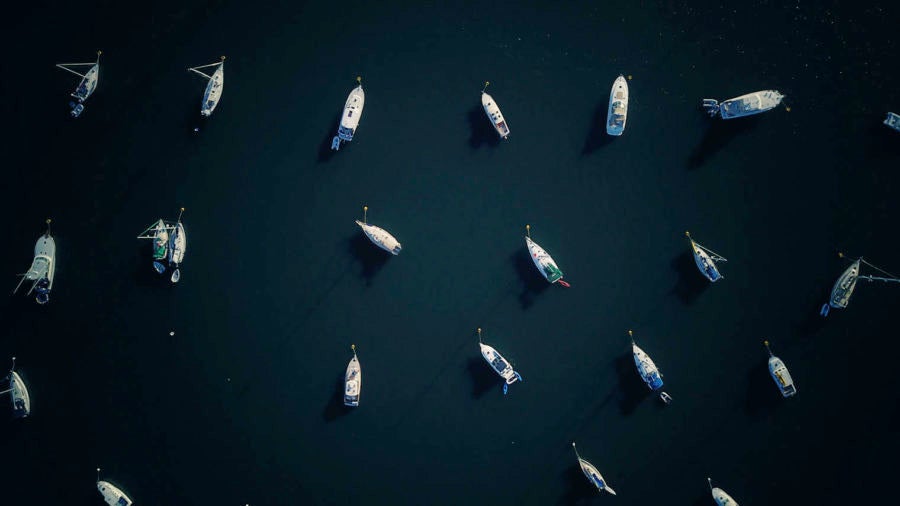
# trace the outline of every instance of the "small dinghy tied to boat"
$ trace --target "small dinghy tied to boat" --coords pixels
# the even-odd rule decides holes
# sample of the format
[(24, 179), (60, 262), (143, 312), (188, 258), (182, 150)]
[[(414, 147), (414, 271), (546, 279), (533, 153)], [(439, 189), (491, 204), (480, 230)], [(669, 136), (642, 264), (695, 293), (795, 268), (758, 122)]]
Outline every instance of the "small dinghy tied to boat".
[(24, 381), (21, 377), (15, 370), (16, 357), (12, 357), (12, 366), (6, 379), (7, 385), (5, 390), (0, 391), (0, 395), (5, 394), (10, 394), (12, 402), (13, 416), (16, 418), (24, 418), (30, 415), (31, 409), (31, 405), (30, 396)]
[[(224, 66), (225, 56), (221, 56), (219, 62), (188, 68), (188, 71), (192, 72), (205, 78), (208, 82), (203, 95), (201, 105), (201, 115), (208, 118), (213, 113), (221, 98), (224, 88)], [(203, 68), (217, 67), (210, 76), (199, 70)]]
[(35, 293), (35, 301), (42, 306), (49, 301), (49, 296), (52, 289), (55, 273), (55, 242), (50, 232), (51, 219), (47, 218), (47, 231), (37, 241), (35, 245), (33, 261), (27, 273), (21, 274), (22, 278), (12, 293), (16, 293), (26, 279), (33, 282), (27, 294)]
[(703, 99), (702, 104), (703, 109), (712, 117), (718, 115), (723, 119), (729, 119), (753, 115), (768, 111), (776, 107), (782, 102), (784, 95), (776, 90), (764, 90), (746, 94), (735, 98), (726, 100), (720, 103), (716, 100), (712, 99)]
[(503, 395), (507, 394), (509, 386), (517, 381), (524, 381), (521, 375), (513, 369), (512, 365), (494, 348), (482, 342), (482, 330), (478, 327), (477, 332), (481, 353), (484, 359), (499, 376), (505, 380), (503, 387)]
[(633, 330), (627, 330), (632, 344), (632, 351), (635, 364), (638, 372), (645, 384), (653, 391), (659, 391), (660, 398), (664, 403), (669, 404), (672, 399), (666, 392), (661, 391), (664, 383), (660, 372), (657, 366), (646, 352), (637, 346), (633, 338)]
[(123, 491), (109, 482), (100, 480), (100, 473), (101, 469), (97, 467), (97, 487), (105, 502), (110, 506), (131, 506), (133, 502)]
[(363, 112), (365, 100), (365, 94), (361, 84), (361, 76), (357, 76), (357, 82), (358, 86), (351, 91), (345, 103), (337, 134), (332, 140), (331, 150), (339, 150), (342, 142), (348, 142), (352, 141), (354, 136)]
[(765, 339), (764, 344), (769, 355), (768, 364), (768, 368), (771, 376), (778, 387), (783, 397), (787, 398), (795, 395), (797, 391), (792, 378), (784, 362), (773, 354), (769, 346), (769, 341)]
[(739, 506), (737, 502), (728, 494), (723, 490), (717, 487), (713, 487), (711, 482), (711, 478), (708, 477), (708, 482), (711, 492), (713, 498), (717, 505), (718, 506)]
[(349, 362), (345, 374), (344, 405), (350, 407), (357, 407), (359, 404), (359, 400), (361, 392), (361, 371), (360, 364), (357, 357), (355, 344), (351, 344), (351, 348), (353, 352), (353, 357)]
[[(824, 317), (828, 315), (831, 308), (846, 308), (853, 293), (858, 279), (863, 279), (869, 281), (879, 281), (893, 283), (900, 283), (900, 278), (866, 261), (861, 257), (849, 265), (836, 281), (831, 292), (829, 302), (823, 305), (820, 311), (820, 315)], [(860, 275), (860, 269), (862, 263), (884, 274), (884, 276)], [(844, 254), (839, 252), (839, 257), (844, 259)]]
[(166, 265), (162, 262), (167, 260), (170, 247), (170, 232), (174, 232), (175, 227), (166, 223), (161, 217), (157, 222), (149, 226), (136, 237), (139, 239), (147, 239), (152, 240), (153, 252), (153, 268), (157, 273), (161, 274), (165, 271)]
[(530, 256), (536, 267), (545, 279), (552, 284), (557, 283), (561, 286), (568, 288), (572, 285), (563, 280), (563, 273), (553, 259), (544, 249), (531, 239), (530, 234), (530, 225), (526, 224), (526, 246)]
[(724, 277), (719, 272), (715, 262), (727, 262), (727, 259), (694, 241), (691, 236), (688, 230), (684, 233), (690, 241), (692, 253), (696, 264), (701, 273), (712, 282), (716, 282)]
[(596, 467), (586, 460), (580, 457), (575, 442), (572, 442), (572, 446), (575, 451), (579, 465), (582, 471), (591, 483), (593, 485), (600, 491), (604, 491), (613, 495), (617, 495), (614, 489), (610, 487), (603, 477), (599, 472)]
[(355, 220), (355, 222), (362, 230), (372, 243), (376, 245), (380, 248), (394, 255), (398, 255), (402, 249), (402, 245), (392, 235), (382, 228), (367, 223), (367, 211), (368, 207), (364, 206), (364, 221)]
[[(99, 58), (103, 51), (97, 51), (97, 59), (95, 62), (81, 63), (68, 63), (56, 64), (57, 67), (79, 76), (81, 79), (76, 89), (71, 95), (78, 102), (69, 102), (72, 109), (70, 113), (73, 118), (78, 118), (84, 109), (84, 103), (94, 91), (98, 83), (99, 75)], [(83, 67), (90, 66), (86, 73), (82, 74), (68, 67)]]
[(488, 94), (485, 91), (490, 82), (486, 82), (481, 93), (481, 99), (483, 108), (493, 127), (499, 136), (503, 139), (508, 139), (510, 130), (495, 100)]

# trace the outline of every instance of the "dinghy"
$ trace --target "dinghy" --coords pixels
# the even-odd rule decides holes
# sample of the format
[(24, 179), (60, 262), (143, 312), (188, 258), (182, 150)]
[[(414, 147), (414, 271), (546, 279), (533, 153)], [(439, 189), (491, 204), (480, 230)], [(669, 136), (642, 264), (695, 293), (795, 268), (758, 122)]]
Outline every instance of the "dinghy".
[(608, 135), (615, 136), (621, 136), (624, 130), (626, 124), (629, 93), (627, 82), (624, 76), (620, 75), (614, 82), (611, 90), (608, 108), (606, 131)]
[(16, 357), (12, 357), (12, 366), (7, 377), (8, 384), (6, 390), (0, 391), (0, 394), (10, 394), (12, 402), (13, 415), (17, 418), (23, 418), (28, 416), (31, 411), (31, 405), (30, 396), (24, 382), (20, 376), (15, 370), (15, 363)]
[(364, 206), (364, 221), (355, 220), (355, 222), (369, 239), (373, 243), (382, 249), (394, 255), (398, 255), (402, 249), (402, 245), (389, 233), (385, 230), (381, 228), (367, 223), (367, 206)]
[(355, 407), (359, 405), (359, 399), (361, 392), (361, 370), (355, 349), (355, 343), (350, 347), (353, 351), (353, 357), (349, 362), (345, 373), (344, 406)]
[(737, 502), (728, 494), (723, 490), (717, 487), (714, 488), (711, 483), (711, 478), (708, 477), (708, 481), (712, 496), (718, 506), (739, 506)]
[(483, 108), (493, 127), (502, 139), (507, 139), (509, 135), (510, 130), (501, 112), (499, 107), (491, 96), (485, 92), (485, 91), (490, 82), (486, 82), (481, 94), (481, 100)]
[(782, 395), (786, 398), (795, 395), (797, 391), (792, 378), (786, 366), (783, 361), (772, 353), (767, 340), (763, 342), (769, 354), (768, 365), (769, 372), (779, 389)]
[(530, 225), (526, 225), (526, 246), (531, 257), (536, 267), (545, 279), (551, 283), (557, 283), (562, 286), (567, 288), (571, 286), (569, 283), (563, 280), (563, 274), (551, 256), (540, 246), (530, 238)]
[(365, 94), (361, 84), (361, 77), (358, 75), (357, 80), (358, 86), (351, 91), (348, 97), (343, 110), (342, 116), (337, 134), (333, 139), (331, 149), (334, 150), (339, 150), (342, 142), (348, 142), (352, 141), (354, 136), (363, 112), (365, 100)]
[(718, 261), (725, 262), (728, 260), (718, 254), (694, 241), (691, 237), (689, 231), (684, 232), (691, 243), (691, 248), (695, 262), (698, 268), (703, 275), (713, 283), (723, 278), (719, 272), (715, 263)]
[[(76, 117), (80, 116), (84, 109), (83, 104), (94, 91), (98, 83), (99, 75), (99, 59), (102, 52), (98, 50), (96, 62), (80, 63), (70, 63), (56, 64), (57, 67), (79, 76), (81, 79), (76, 89), (71, 95), (78, 102), (70, 102), (70, 107), (72, 107), (71, 116)], [(83, 67), (90, 66), (86, 73), (82, 74), (68, 67)]]
[(764, 90), (746, 94), (720, 103), (716, 100), (712, 99), (703, 99), (702, 106), (710, 116), (716, 116), (717, 114), (723, 119), (729, 119), (753, 115), (768, 111), (776, 107), (782, 102), (784, 95), (776, 90)]
[(170, 234), (169, 257), (169, 264), (174, 270), (169, 280), (173, 283), (178, 283), (180, 280), (180, 264), (182, 263), (186, 250), (187, 239), (185, 230), (182, 223), (181, 218), (185, 209), (182, 207), (177, 221), (174, 225), (172, 233)]
[(164, 272), (165, 268), (163, 261), (168, 259), (169, 251), (170, 231), (174, 231), (174, 227), (165, 223), (164, 219), (159, 219), (156, 223), (149, 226), (136, 237), (139, 239), (149, 239), (153, 241), (153, 268), (160, 274)]
[(499, 376), (505, 380), (503, 387), (503, 392), (505, 396), (508, 391), (508, 386), (518, 381), (523, 381), (522, 376), (514, 370), (510, 363), (494, 348), (482, 342), (482, 332), (480, 327), (477, 331), (481, 353), (484, 359)]
[(97, 487), (105, 502), (110, 506), (131, 506), (133, 502), (124, 492), (109, 482), (100, 480), (100, 468), (97, 468)]
[[(209, 64), (187, 69), (205, 78), (208, 82), (203, 95), (201, 106), (201, 115), (208, 118), (213, 112), (220, 100), (223, 92), (224, 84), (224, 66), (225, 56), (221, 56), (219, 62)], [(209, 75), (199, 70), (203, 68), (217, 67), (211, 75)]]
[(52, 290), (55, 272), (55, 242), (50, 233), (50, 226), (51, 220), (47, 218), (47, 232), (37, 240), (34, 251), (33, 261), (28, 271), (22, 274), (22, 278), (13, 293), (17, 292), (26, 279), (33, 282), (27, 294), (35, 293), (35, 299), (38, 304), (46, 304), (49, 300), (49, 295)]
[(883, 122), (883, 124), (896, 131), (900, 132), (900, 115), (892, 112), (888, 112), (886, 118)]
[[(831, 308), (846, 308), (853, 293), (858, 279), (864, 279), (868, 281), (900, 282), (899, 278), (868, 262), (861, 257), (848, 266), (837, 280), (832, 289), (829, 302), (823, 305), (820, 314), (823, 316), (827, 316)], [(862, 263), (884, 274), (883, 277), (867, 275), (860, 275), (860, 267)], [(843, 253), (839, 253), (840, 258), (844, 258)]]
[(604, 479), (594, 465), (579, 456), (575, 442), (572, 442), (572, 446), (575, 451), (581, 469), (590, 482), (597, 487), (598, 491), (605, 491), (613, 495), (617, 495), (614, 489), (612, 489)]
[[(652, 391), (660, 391), (663, 386), (662, 375), (653, 361), (646, 352), (637, 346), (633, 338), (633, 333), (630, 329), (628, 333), (631, 340), (633, 357), (638, 373), (642, 379)], [(671, 401), (671, 397), (664, 392), (660, 392), (660, 399), (667, 404)]]

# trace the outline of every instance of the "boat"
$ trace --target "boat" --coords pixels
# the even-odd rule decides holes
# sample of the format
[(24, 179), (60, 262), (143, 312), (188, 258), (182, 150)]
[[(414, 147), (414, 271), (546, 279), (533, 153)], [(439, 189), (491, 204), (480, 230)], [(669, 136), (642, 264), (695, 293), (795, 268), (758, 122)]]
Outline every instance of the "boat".
[(0, 391), (0, 394), (10, 394), (12, 402), (13, 414), (15, 418), (23, 418), (29, 416), (31, 409), (31, 400), (26, 386), (22, 378), (15, 370), (15, 363), (16, 357), (12, 357), (12, 366), (7, 377), (7, 386), (6, 390)]
[(715, 282), (723, 278), (718, 269), (715, 262), (720, 261), (726, 263), (727, 259), (694, 241), (691, 236), (688, 230), (685, 233), (691, 243), (691, 247), (694, 259), (697, 266), (701, 273), (711, 282)]
[(562, 286), (567, 288), (571, 286), (569, 283), (563, 280), (563, 273), (550, 255), (540, 246), (530, 238), (530, 225), (526, 225), (526, 246), (531, 257), (536, 267), (545, 279), (551, 283), (557, 283)]
[(51, 219), (46, 219), (47, 231), (37, 240), (34, 251), (33, 261), (28, 271), (22, 274), (22, 278), (13, 293), (16, 293), (25, 280), (33, 281), (28, 293), (36, 292), (35, 299), (38, 304), (46, 304), (49, 300), (49, 295), (53, 287), (55, 271), (55, 242), (50, 233), (50, 227)]
[(181, 218), (185, 209), (182, 207), (178, 218), (173, 227), (173, 231), (170, 235), (170, 242), (168, 252), (168, 258), (169, 266), (173, 268), (173, 272), (170, 278), (171, 283), (178, 283), (180, 280), (180, 264), (182, 263), (186, 250), (187, 239), (185, 230), (182, 223)]
[(360, 366), (355, 349), (355, 343), (350, 347), (353, 351), (353, 357), (349, 362), (345, 374), (344, 403), (345, 406), (355, 407), (359, 405), (359, 400), (361, 392), (361, 371)]
[(769, 354), (768, 365), (769, 372), (779, 389), (783, 397), (787, 398), (795, 395), (797, 391), (792, 378), (786, 366), (783, 361), (772, 353), (767, 340), (763, 342)]
[(702, 106), (710, 116), (716, 116), (717, 114), (723, 119), (729, 119), (753, 115), (768, 111), (776, 107), (782, 102), (784, 95), (776, 90), (762, 90), (726, 100), (720, 103), (716, 100), (712, 99), (703, 99)]
[(152, 224), (137, 236), (138, 239), (149, 239), (153, 241), (153, 267), (160, 274), (164, 272), (166, 267), (163, 261), (167, 260), (169, 255), (170, 231), (174, 231), (174, 227), (166, 223), (163, 219), (159, 219), (156, 223)]
[[(858, 279), (864, 279), (868, 281), (900, 282), (899, 278), (866, 261), (861, 257), (849, 265), (837, 280), (832, 289), (829, 302), (822, 306), (820, 313), (823, 317), (828, 315), (831, 308), (846, 308), (853, 293)], [(884, 274), (885, 276), (860, 275), (860, 269), (862, 263)], [(839, 253), (840, 258), (844, 258), (843, 253)]]
[(627, 81), (624, 76), (620, 75), (614, 82), (611, 90), (608, 109), (606, 130), (608, 135), (614, 136), (618, 136), (622, 135), (626, 124), (629, 92)]
[(723, 490), (717, 487), (713, 487), (711, 482), (711, 478), (707, 477), (712, 496), (714, 500), (718, 506), (739, 506), (737, 502), (728, 494)]
[(364, 206), (364, 221), (355, 220), (355, 222), (369, 239), (373, 243), (382, 249), (394, 255), (398, 255), (402, 249), (402, 245), (392, 235), (382, 228), (367, 223), (367, 206)]
[[(205, 78), (208, 82), (203, 95), (201, 106), (201, 115), (208, 118), (213, 112), (220, 100), (223, 92), (224, 84), (224, 66), (225, 56), (221, 56), (219, 62), (188, 68), (188, 70), (197, 74)], [(216, 67), (211, 76), (199, 70), (201, 69), (208, 68)]]
[(486, 82), (481, 94), (481, 100), (483, 108), (493, 127), (502, 139), (507, 139), (509, 135), (510, 130), (501, 112), (499, 107), (491, 96), (484, 91), (490, 83)]
[[(70, 95), (78, 101), (69, 103), (72, 108), (70, 113), (72, 117), (79, 117), (85, 108), (83, 104), (94, 91), (98, 83), (99, 75), (99, 58), (103, 51), (97, 51), (97, 59), (95, 62), (81, 63), (66, 63), (56, 64), (57, 67), (79, 76), (81, 79), (75, 91)], [(90, 66), (86, 73), (83, 74), (68, 67), (83, 67)]]
[(352, 141), (354, 136), (363, 112), (365, 100), (365, 94), (361, 84), (361, 77), (358, 75), (357, 80), (358, 86), (351, 91), (345, 104), (337, 134), (333, 139), (331, 149), (334, 150), (339, 150), (342, 142), (348, 142)]
[(605, 491), (613, 495), (617, 495), (614, 489), (610, 487), (603, 477), (596, 468), (596, 467), (586, 460), (580, 457), (575, 442), (572, 442), (572, 446), (575, 451), (581, 469), (590, 482), (597, 487), (598, 491)]
[(900, 132), (900, 115), (892, 112), (888, 112), (886, 118), (883, 122), (883, 124), (899, 132)]
[(636, 344), (633, 338), (633, 331), (629, 329), (628, 333), (631, 340), (633, 357), (638, 373), (642, 379), (652, 391), (660, 391), (660, 398), (667, 404), (671, 401), (671, 397), (666, 393), (661, 391), (664, 383), (658, 368), (649, 355)]
[(133, 502), (124, 492), (114, 485), (107, 481), (100, 480), (100, 468), (97, 468), (97, 487), (105, 502), (110, 506), (131, 506)]
[(509, 385), (519, 381), (523, 381), (522, 376), (514, 370), (511, 364), (494, 348), (482, 342), (482, 331), (479, 327), (477, 331), (481, 353), (484, 359), (499, 376), (505, 380), (503, 387), (503, 394), (507, 394)]

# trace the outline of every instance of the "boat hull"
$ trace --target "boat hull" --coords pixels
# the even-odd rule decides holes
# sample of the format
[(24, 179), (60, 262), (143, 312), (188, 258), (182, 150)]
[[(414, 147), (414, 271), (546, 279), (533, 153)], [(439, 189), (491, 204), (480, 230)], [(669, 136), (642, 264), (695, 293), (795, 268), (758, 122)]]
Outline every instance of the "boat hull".
[(175, 226), (172, 234), (171, 235), (170, 256), (169, 263), (178, 266), (183, 261), (186, 249), (187, 240), (185, 230), (182, 223), (178, 222)]
[(578, 460), (582, 471), (588, 479), (598, 490), (607, 492), (613, 495), (617, 495), (615, 491), (608, 484), (596, 468), (596, 467), (586, 460), (579, 457)]
[(70, 95), (77, 99), (79, 103), (86, 101), (96, 88), (99, 78), (99, 64), (94, 64), (83, 77), (75, 91)]
[(379, 227), (356, 220), (356, 223), (373, 244), (393, 255), (398, 255), (402, 250), (402, 246), (397, 239), (385, 230)]
[(712, 489), (711, 493), (714, 500), (718, 506), (739, 506), (737, 502), (728, 494), (723, 490), (717, 487)]
[(614, 81), (610, 95), (606, 126), (607, 134), (613, 136), (620, 136), (624, 131), (627, 119), (627, 114), (629, 95), (627, 81), (624, 76), (620, 76)]
[(883, 122), (883, 124), (899, 132), (900, 132), (900, 115), (892, 112), (888, 112), (886, 118)]
[(110, 483), (102, 480), (97, 482), (97, 487), (105, 502), (110, 506), (131, 506), (133, 502), (125, 493)]
[(490, 346), (479, 342), (481, 353), (484, 359), (499, 376), (504, 379), (507, 385), (514, 383), (520, 379), (509, 362), (495, 349)]
[(829, 305), (833, 308), (846, 308), (855, 288), (858, 278), (861, 259), (858, 259), (844, 271), (835, 283), (832, 289)]
[(652, 390), (658, 390), (662, 388), (664, 383), (657, 367), (651, 358), (639, 347), (633, 343), (633, 356), (636, 367), (639, 374), (647, 386)]
[(730, 119), (748, 116), (766, 112), (776, 107), (782, 102), (784, 95), (776, 90), (762, 90), (723, 101), (719, 106), (719, 114), (722, 119)]
[(350, 92), (344, 107), (337, 136), (341, 141), (348, 142), (352, 141), (354, 136), (363, 112), (365, 100), (365, 94), (361, 84)]
[(712, 258), (691, 239), (691, 246), (696, 266), (700, 271), (709, 281), (714, 282), (718, 281), (723, 277), (718, 270), (716, 265)]
[(786, 366), (780, 358), (773, 356), (768, 359), (768, 367), (770, 375), (775, 382), (781, 393), (785, 399), (798, 393), (792, 378)]
[(499, 107), (489, 93), (482, 92), (481, 99), (484, 111), (498, 135), (505, 140), (509, 136), (510, 130), (501, 112)]
[(14, 416), (17, 418), (23, 418), (29, 416), (31, 411), (31, 401), (30, 396), (24, 382), (17, 372), (11, 370), (9, 378), (9, 386), (13, 409)]
[(211, 76), (205, 89), (201, 104), (201, 115), (207, 117), (211, 115), (217, 106), (223, 93), (224, 85), (224, 62), (219, 64), (215, 71)]
[(553, 283), (560, 281), (564, 277), (563, 273), (550, 255), (540, 246), (526, 235), (526, 245), (530, 256), (534, 264), (541, 274), (548, 282)]
[(358, 407), (361, 391), (361, 367), (355, 354), (348, 364), (345, 374), (344, 405), (350, 407)]

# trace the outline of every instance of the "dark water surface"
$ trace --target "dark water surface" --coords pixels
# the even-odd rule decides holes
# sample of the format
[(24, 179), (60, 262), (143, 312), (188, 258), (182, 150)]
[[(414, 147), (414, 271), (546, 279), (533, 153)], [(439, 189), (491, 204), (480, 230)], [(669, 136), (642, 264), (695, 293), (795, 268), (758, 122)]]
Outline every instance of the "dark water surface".
[[(227, 2), (171, 7), (111, 3), (20, 6), (2, 19), (5, 177), (0, 207), (7, 219), (2, 261), (10, 291), (28, 265), (45, 217), (51, 216), (59, 254), (55, 289), (46, 308), (18, 295), (0, 305), (0, 359), (14, 355), (34, 399), (31, 419), (1, 418), (3, 504), (100, 505), (92, 480), (98, 465), (140, 505), (452, 504), (710, 504), (707, 475), (743, 504), (857, 504), (881, 499), (892, 482), (900, 419), (893, 368), (899, 287), (861, 283), (849, 307), (822, 320), (816, 313), (845, 263), (839, 251), (900, 271), (897, 231), (900, 135), (879, 125), (886, 110), (899, 110), (897, 10), (854, 3), (745, 2), (684, 7), (682, 2), (581, 5), (476, 3), (448, 6)], [(154, 275), (138, 231), (159, 217), (174, 219), (182, 205), (189, 241), (181, 282), (176, 288)], [(728, 98), (766, 87), (784, 91), (787, 106), (753, 119), (713, 122), (697, 109), (701, 97)], [(65, 105), (76, 79), (52, 67), (55, 62), (88, 60), (102, 48), (101, 84), (78, 120), (69, 119)], [(334, 155), (327, 149), (337, 117), (356, 76), (361, 74), (368, 99), (356, 139)], [(184, 69), (213, 61), (226, 54), (225, 93), (212, 119), (194, 134), (203, 82)], [(628, 328), (663, 370), (674, 404), (664, 408), (642, 386), (629, 356)], [(618, 74), (632, 75), (628, 125), (622, 138), (607, 139), (602, 128), (610, 86)], [(476, 326), (525, 376), (506, 396), (477, 351)], [(545, 284), (524, 252), (524, 224), (564, 269), (571, 290)], [(683, 233), (727, 256), (723, 282), (708, 287), (692, 264)], [(402, 255), (388, 259), (364, 239), (354, 224), (363, 207), (404, 244)], [(339, 393), (352, 342), (357, 345), (365, 379), (360, 408), (344, 410)], [(765, 369), (764, 337), (787, 363), (800, 391), (794, 399), (781, 400)], [(479, 108), (479, 92), (485, 80), (511, 126), (510, 140), (499, 143)], [(579, 473), (570, 445), (573, 440), (620, 494), (616, 498), (599, 496)]]

